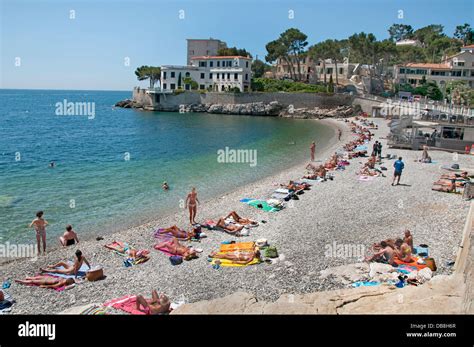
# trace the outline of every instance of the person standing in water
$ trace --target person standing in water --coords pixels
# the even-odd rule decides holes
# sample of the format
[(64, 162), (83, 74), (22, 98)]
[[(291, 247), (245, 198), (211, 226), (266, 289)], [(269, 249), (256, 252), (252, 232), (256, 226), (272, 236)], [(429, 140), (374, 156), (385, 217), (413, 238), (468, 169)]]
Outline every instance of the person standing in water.
[(197, 211), (197, 203), (200, 203), (197, 197), (197, 193), (195, 187), (193, 187), (191, 192), (187, 195), (186, 203), (186, 207), (189, 209), (190, 219), (190, 223), (191, 225), (196, 224), (196, 223), (195, 219)]
[(43, 217), (43, 211), (40, 211), (36, 213), (37, 218), (36, 218), (30, 223), (29, 228), (34, 227), (36, 234), (37, 246), (38, 254), (41, 254), (41, 239), (43, 243), (43, 253), (47, 252), (46, 251), (46, 227), (49, 223), (41, 217)]
[(310, 149), (311, 157), (311, 161), (314, 161), (315, 159), (315, 151), (316, 145), (314, 141), (311, 144)]

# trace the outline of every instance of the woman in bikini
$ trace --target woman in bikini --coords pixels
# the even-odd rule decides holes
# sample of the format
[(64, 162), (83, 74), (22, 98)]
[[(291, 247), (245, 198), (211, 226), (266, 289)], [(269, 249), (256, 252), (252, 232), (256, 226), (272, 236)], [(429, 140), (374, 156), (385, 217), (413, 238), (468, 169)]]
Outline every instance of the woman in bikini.
[[(40, 271), (43, 272), (55, 273), (67, 275), (72, 275), (74, 274), (77, 278), (77, 274), (83, 263), (85, 263), (90, 269), (91, 267), (89, 263), (80, 250), (75, 251), (76, 258), (73, 265), (66, 262), (59, 262), (56, 264), (48, 266), (45, 268), (40, 268)], [(63, 267), (63, 269), (58, 269), (59, 267)]]
[(257, 257), (259, 257), (259, 251), (254, 251), (248, 250), (250, 251), (235, 251), (222, 254), (220, 254), (217, 252), (212, 252), (209, 256), (210, 258), (230, 260), (238, 264), (247, 264)]
[(194, 232), (187, 232), (178, 228), (175, 224), (173, 226), (158, 231), (159, 234), (170, 234), (175, 237), (182, 240), (187, 240), (193, 237)]
[(156, 244), (154, 248), (158, 250), (164, 250), (170, 253), (170, 254), (182, 256), (185, 260), (190, 260), (197, 257), (197, 251), (186, 246), (181, 245), (177, 239), (173, 237), (173, 239), (161, 242), (161, 243)]
[(190, 223), (191, 225), (196, 224), (195, 218), (197, 213), (197, 203), (200, 203), (197, 197), (197, 193), (195, 187), (193, 187), (191, 192), (188, 195), (186, 201), (186, 207), (189, 208), (190, 219)]
[(250, 219), (240, 217), (235, 211), (231, 211), (224, 219), (227, 219), (232, 218), (235, 222), (240, 224), (243, 225), (251, 225), (253, 226), (258, 225), (258, 222), (254, 221)]

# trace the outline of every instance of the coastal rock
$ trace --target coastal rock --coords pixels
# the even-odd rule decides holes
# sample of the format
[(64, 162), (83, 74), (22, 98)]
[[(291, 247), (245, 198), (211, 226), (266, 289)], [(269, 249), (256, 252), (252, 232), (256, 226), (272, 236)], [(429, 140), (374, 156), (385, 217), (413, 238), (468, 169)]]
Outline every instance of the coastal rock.
[(316, 119), (329, 118), (345, 118), (353, 116), (354, 112), (352, 106), (337, 106), (339, 107), (324, 109), (326, 108), (313, 107), (315, 108), (291, 108), (289, 107), (279, 113), (279, 117), (294, 118), (311, 119), (318, 118)]

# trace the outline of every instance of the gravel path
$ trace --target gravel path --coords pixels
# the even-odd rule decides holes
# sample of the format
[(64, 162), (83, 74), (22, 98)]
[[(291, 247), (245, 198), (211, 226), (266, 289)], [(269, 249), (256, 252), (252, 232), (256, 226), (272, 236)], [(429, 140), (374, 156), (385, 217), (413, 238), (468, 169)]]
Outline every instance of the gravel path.
[[(237, 238), (217, 231), (206, 231), (209, 237), (195, 246), (204, 249), (201, 258), (173, 267), (166, 256), (152, 249), (154, 242), (152, 232), (158, 226), (186, 226), (187, 214), (184, 210), (157, 221), (121, 232), (104, 236), (104, 241), (86, 240), (78, 246), (92, 263), (103, 265), (107, 278), (102, 281), (82, 284), (64, 292), (60, 292), (12, 284), (9, 292), (17, 301), (12, 310), (13, 314), (34, 314), (57, 313), (73, 306), (104, 302), (112, 298), (130, 294), (150, 294), (152, 288), (164, 292), (173, 300), (192, 302), (225, 296), (239, 290), (256, 294), (259, 298), (270, 301), (285, 293), (304, 293), (339, 288), (343, 285), (331, 279), (319, 279), (319, 271), (330, 267), (357, 262), (358, 257), (325, 256), (328, 245), (362, 245), (366, 247), (385, 238), (401, 236), (405, 228), (412, 230), (415, 244), (427, 243), (438, 266), (438, 274), (448, 274), (452, 270), (446, 263), (454, 260), (469, 206), (459, 195), (431, 191), (431, 184), (441, 173), (440, 166), (452, 162), (453, 154), (435, 151), (429, 152), (437, 164), (424, 164), (413, 162), (422, 152), (389, 149), (382, 138), (384, 156), (388, 153), (404, 156), (405, 166), (402, 182), (407, 186), (391, 186), (393, 160), (384, 163), (388, 168), (387, 175), (368, 182), (359, 182), (356, 172), (367, 158), (354, 159), (345, 171), (336, 173), (335, 180), (315, 185), (290, 207), (278, 213), (265, 213), (238, 202), (241, 197), (268, 197), (277, 184), (301, 177), (306, 162), (299, 165), (204, 203), (198, 212), (198, 220), (215, 219), (233, 210), (246, 217), (268, 222), (251, 231), (251, 235), (238, 240), (253, 240), (265, 238), (280, 251), (281, 260), (275, 264), (263, 264), (241, 268), (227, 268), (213, 269), (206, 260), (206, 255), (218, 248), (220, 242)], [(75, 247), (65, 249), (55, 249), (36, 260), (19, 260), (0, 266), (0, 278), (22, 278), (36, 272), (41, 266), (72, 257)], [(128, 268), (123, 267), (121, 257), (105, 249), (103, 245), (115, 240), (126, 241), (138, 248), (150, 248), (152, 257), (147, 263)], [(318, 160), (324, 160), (352, 136), (343, 121), (324, 120), (344, 130), (342, 141), (333, 140), (325, 149), (317, 148)], [(373, 142), (388, 133), (385, 120), (377, 119), (379, 127)], [(474, 167), (474, 157), (459, 154), (460, 166)]]

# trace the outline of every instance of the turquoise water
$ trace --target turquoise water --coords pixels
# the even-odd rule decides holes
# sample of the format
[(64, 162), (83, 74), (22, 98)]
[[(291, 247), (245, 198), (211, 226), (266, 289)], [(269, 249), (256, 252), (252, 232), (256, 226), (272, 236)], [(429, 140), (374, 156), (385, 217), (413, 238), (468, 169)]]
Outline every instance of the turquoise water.
[[(190, 187), (197, 186), (200, 199), (204, 200), (261, 178), (273, 172), (290, 166), (308, 156), (309, 141), (327, 142), (333, 133), (330, 128), (313, 121), (260, 117), (150, 112), (113, 108), (114, 102), (130, 97), (130, 93), (124, 92), (16, 90), (0, 90), (0, 241), (32, 241), (33, 233), (27, 226), (35, 216), (36, 210), (45, 210), (45, 217), (49, 222), (48, 235), (49, 239), (62, 233), (66, 224), (72, 224), (79, 233), (92, 235), (101, 234), (139, 224), (178, 209)], [(257, 151), (257, 165), (253, 167), (248, 163), (218, 163), (217, 151), (226, 147), (233, 149), (249, 149)], [(64, 102), (89, 102), (95, 104), (95, 118), (84, 115), (57, 115), (55, 104)], [(160, 186), (165, 179), (171, 186), (170, 191), (163, 191)], [(57, 164), (53, 169), (48, 166), (51, 160)]]

